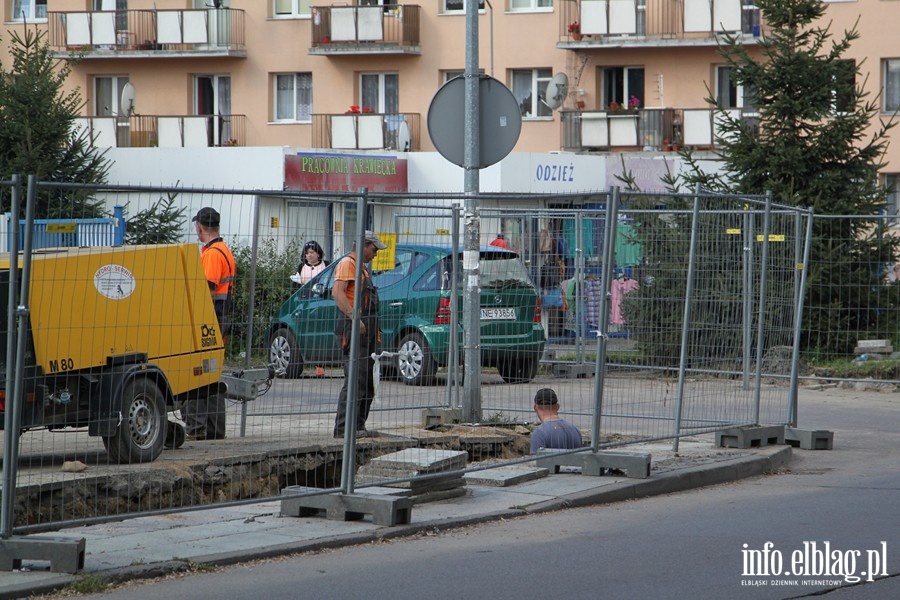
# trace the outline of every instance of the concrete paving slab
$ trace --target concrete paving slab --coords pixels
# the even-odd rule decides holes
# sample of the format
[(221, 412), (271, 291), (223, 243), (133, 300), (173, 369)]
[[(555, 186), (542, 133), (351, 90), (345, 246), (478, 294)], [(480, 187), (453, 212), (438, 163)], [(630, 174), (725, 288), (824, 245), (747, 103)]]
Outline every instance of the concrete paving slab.
[(408, 471), (414, 471), (424, 474), (465, 467), (468, 456), (465, 451), (443, 450), (431, 448), (408, 448), (401, 451), (383, 455), (373, 458), (368, 465), (375, 469), (394, 469)]
[(513, 465), (469, 473), (464, 474), (464, 478), (467, 484), (474, 485), (492, 486), (501, 487), (516, 485), (529, 481), (548, 476), (549, 469), (530, 466)]

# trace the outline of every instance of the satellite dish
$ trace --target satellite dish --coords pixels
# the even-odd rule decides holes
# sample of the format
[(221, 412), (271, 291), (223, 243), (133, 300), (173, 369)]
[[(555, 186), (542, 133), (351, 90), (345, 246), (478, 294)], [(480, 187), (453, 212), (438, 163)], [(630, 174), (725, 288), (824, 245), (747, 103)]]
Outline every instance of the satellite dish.
[(123, 114), (130, 117), (134, 112), (135, 94), (135, 88), (129, 81), (123, 87), (120, 100), (120, 114)]
[(564, 73), (558, 73), (552, 77), (547, 86), (546, 93), (546, 99), (542, 101), (552, 110), (559, 108), (563, 103), (568, 93), (568, 88), (569, 84), (567, 75)]
[(405, 119), (399, 123), (397, 137), (397, 151), (408, 152), (410, 149), (410, 132), (409, 127)]

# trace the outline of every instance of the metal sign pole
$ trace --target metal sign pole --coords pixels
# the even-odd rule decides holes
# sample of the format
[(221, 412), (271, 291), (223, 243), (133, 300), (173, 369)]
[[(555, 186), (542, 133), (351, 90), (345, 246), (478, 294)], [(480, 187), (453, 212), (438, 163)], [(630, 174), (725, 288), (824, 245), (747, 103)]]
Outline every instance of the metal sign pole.
[(479, 264), (480, 248), (480, 220), (478, 195), (480, 184), (479, 174), (480, 154), (480, 76), (478, 66), (478, 2), (466, 2), (466, 55), (464, 109), (464, 162), (465, 224), (463, 254), (464, 292), (463, 300), (464, 362), (465, 376), (463, 384), (463, 422), (480, 422), (481, 415), (480, 312)]

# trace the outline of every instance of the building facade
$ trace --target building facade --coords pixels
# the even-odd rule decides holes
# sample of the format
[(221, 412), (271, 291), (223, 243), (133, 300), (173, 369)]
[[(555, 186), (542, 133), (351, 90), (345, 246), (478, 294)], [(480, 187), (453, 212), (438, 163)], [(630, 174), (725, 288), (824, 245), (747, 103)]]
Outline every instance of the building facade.
[[(83, 127), (91, 129), (99, 145), (114, 147), (178, 147), (281, 146), (341, 151), (434, 151), (426, 126), (430, 102), (440, 87), (465, 69), (466, 0), (435, 0), (423, 3), (365, 0), (328, 4), (305, 0), (1, 0), (5, 29), (43, 28), (57, 56), (81, 55), (69, 83), (85, 100)], [(732, 81), (716, 50), (723, 31), (736, 35), (753, 49), (765, 34), (765, 24), (750, 0), (504, 0), (479, 4), (479, 63), (481, 70), (508, 85), (521, 109), (523, 128), (513, 152), (664, 153), (686, 144), (701, 149), (715, 147), (715, 119), (705, 99), (709, 88), (726, 106), (752, 119), (749, 95)], [(862, 69), (861, 85), (880, 102), (884, 118), (900, 107), (900, 44), (888, 29), (900, 14), (898, 3), (885, 0), (828, 2), (827, 18), (835, 35), (857, 23), (862, 37), (852, 44), (849, 55)], [(570, 85), (554, 111), (546, 95), (549, 82), (563, 72)], [(900, 176), (900, 145), (889, 147), (884, 175), (886, 183), (895, 184)], [(11, 36), (3, 35), (4, 52)]]

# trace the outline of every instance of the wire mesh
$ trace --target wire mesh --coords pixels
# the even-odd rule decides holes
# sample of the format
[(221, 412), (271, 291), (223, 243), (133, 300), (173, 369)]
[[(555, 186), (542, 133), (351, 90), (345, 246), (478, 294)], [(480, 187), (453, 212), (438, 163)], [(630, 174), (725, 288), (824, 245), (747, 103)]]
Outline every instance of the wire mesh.
[[(695, 212), (693, 195), (623, 195), (617, 212), (610, 213), (609, 193), (576, 196), (482, 195), (478, 217), (483, 245), (479, 258), (481, 388), (482, 420), (458, 425), (465, 329), (458, 319), (463, 275), (461, 195), (370, 195), (365, 215), (358, 214), (358, 194), (107, 186), (92, 188), (54, 184), (39, 187), (59, 218), (75, 193), (108, 206), (124, 206), (126, 222), (143, 224), (143, 243), (160, 242), (163, 253), (190, 246), (161, 260), (126, 247), (96, 249), (98, 266), (125, 265), (132, 276), (108, 279), (106, 291), (141, 299), (141, 303), (93, 299), (99, 266), (84, 267), (65, 255), (37, 272), (31, 288), (37, 293), (55, 281), (50, 305), (65, 317), (32, 316), (30, 336), (56, 340), (49, 351), (36, 342), (20, 360), (39, 362), (46, 352), (55, 368), (31, 367), (30, 425), (19, 439), (15, 525), (22, 532), (151, 512), (183, 510), (297, 494), (324, 494), (340, 488), (344, 439), (335, 435), (335, 409), (346, 366), (335, 332), (335, 306), (331, 293), (337, 261), (352, 249), (359, 219), (388, 245), (370, 265), (378, 289), (382, 355), (370, 414), (352, 441), (360, 488), (392, 483), (414, 495), (460, 492), (463, 471), (529, 459), (528, 433), (536, 423), (532, 400), (539, 388), (552, 387), (560, 398), (562, 416), (580, 428), (585, 441), (602, 447), (686, 435), (754, 422), (783, 423), (786, 418), (794, 309), (798, 295), (798, 213), (780, 206), (767, 212), (762, 198), (702, 196)], [(195, 315), (206, 303), (192, 216), (205, 205), (221, 214), (220, 234), (237, 261), (233, 329), (225, 341), (205, 336), (214, 355), (198, 360), (205, 348)], [(182, 424), (184, 405), (212, 390), (215, 382), (195, 383), (199, 372), (259, 381), (250, 400), (224, 399), (224, 440), (169, 439), (157, 457), (152, 438), (162, 403), (166, 423)], [(302, 281), (304, 249), (315, 240), (326, 266), (314, 281)], [(109, 375), (125, 355), (137, 366), (120, 376)], [(100, 338), (104, 361), (82, 362)], [(284, 375), (269, 381), (260, 371), (274, 361)], [(185, 339), (185, 355), (157, 350)], [(613, 262), (603, 260), (606, 240), (612, 241)], [(601, 424), (599, 441), (589, 439), (597, 418)], [(119, 436), (123, 423), (131, 425), (129, 442)], [(499, 233), (514, 255), (494, 245)], [(688, 267), (693, 264), (693, 287), (688, 296)], [(134, 445), (154, 448), (130, 457)], [(686, 298), (691, 308), (689, 322), (683, 319)], [(141, 233), (131, 226), (125, 239)], [(166, 425), (170, 437), (180, 428)]]

